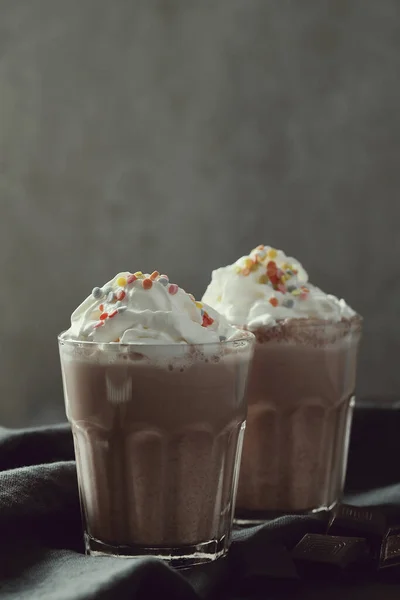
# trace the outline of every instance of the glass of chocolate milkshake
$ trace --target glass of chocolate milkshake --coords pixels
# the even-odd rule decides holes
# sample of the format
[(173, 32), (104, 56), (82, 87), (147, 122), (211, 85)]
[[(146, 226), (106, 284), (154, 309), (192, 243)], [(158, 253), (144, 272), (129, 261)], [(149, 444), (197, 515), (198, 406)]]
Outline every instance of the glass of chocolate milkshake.
[(257, 340), (248, 387), (248, 407), (247, 428), (244, 442), (236, 509), (236, 522), (244, 524), (252, 524), (287, 513), (303, 513), (328, 509), (338, 501), (343, 491), (355, 388), (357, 354), (363, 320), (345, 302), (323, 292), (308, 282), (308, 276), (299, 262), (270, 247), (260, 246), (234, 264), (216, 270), (203, 299), (227, 317), (228, 321), (254, 333)]
[(123, 272), (101, 288), (96, 288), (71, 317), (71, 329), (58, 336), (67, 416), (73, 430), (86, 553), (91, 555), (136, 556), (153, 556), (165, 559), (174, 566), (183, 567), (213, 560), (225, 554), (229, 547), (246, 413), (244, 394), (248, 369), (252, 355), (254, 335), (232, 327), (211, 308), (197, 301), (163, 275)]

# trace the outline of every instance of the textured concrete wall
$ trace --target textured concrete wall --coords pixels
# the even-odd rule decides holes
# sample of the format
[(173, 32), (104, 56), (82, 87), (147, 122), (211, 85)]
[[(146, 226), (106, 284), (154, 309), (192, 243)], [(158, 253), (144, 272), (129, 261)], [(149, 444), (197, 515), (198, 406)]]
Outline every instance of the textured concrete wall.
[(399, 204), (400, 2), (395, 0), (59, 0), (2, 0), (0, 7), (0, 421), (12, 425), (62, 418), (63, 408), (55, 334), (68, 324), (69, 314), (81, 298), (120, 269), (160, 269), (199, 296), (213, 267), (228, 263), (261, 242), (279, 246), (303, 260), (315, 284), (344, 297), (366, 317), (359, 383), (360, 394), (400, 392), (399, 348), (400, 318)]

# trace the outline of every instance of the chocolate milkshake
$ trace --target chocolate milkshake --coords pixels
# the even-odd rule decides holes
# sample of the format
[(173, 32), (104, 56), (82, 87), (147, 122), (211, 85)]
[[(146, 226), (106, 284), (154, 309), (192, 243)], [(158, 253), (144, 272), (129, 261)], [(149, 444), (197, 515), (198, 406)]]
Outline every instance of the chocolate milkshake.
[(71, 329), (59, 338), (67, 415), (73, 430), (87, 553), (123, 556), (154, 555), (165, 559), (175, 566), (186, 566), (215, 559), (225, 554), (229, 545), (246, 412), (244, 394), (247, 372), (252, 352), (253, 336), (236, 330), (210, 308), (196, 301), (164, 276), (123, 273), (102, 288), (95, 288), (91, 296), (73, 313)]
[(355, 384), (357, 351), (361, 332), (361, 319), (345, 302), (323, 292), (308, 282), (308, 277), (300, 263), (269, 247), (260, 246), (233, 265), (216, 271), (203, 299), (220, 310), (229, 320), (255, 333), (257, 341), (249, 380), (247, 430), (244, 442), (236, 511), (237, 521), (247, 523), (258, 522), (279, 514), (305, 512), (327, 509), (338, 500), (343, 490)]

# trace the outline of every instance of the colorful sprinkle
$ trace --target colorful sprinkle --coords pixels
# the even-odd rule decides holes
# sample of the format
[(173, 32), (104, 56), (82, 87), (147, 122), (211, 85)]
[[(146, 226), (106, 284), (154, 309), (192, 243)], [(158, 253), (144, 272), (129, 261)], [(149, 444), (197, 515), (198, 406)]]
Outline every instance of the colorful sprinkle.
[(107, 320), (108, 314), (109, 313), (105, 312), (101, 314), (99, 318), (100, 318), (101, 321), (105, 320), (106, 318)]
[(220, 335), (219, 337), (219, 341), (221, 342), (226, 341), (227, 337), (226, 339), (226, 336)]
[(133, 274), (138, 278), (143, 278), (143, 273), (140, 271), (136, 272)]
[(157, 271), (153, 271), (151, 275), (150, 274), (150, 278), (153, 282), (155, 280), (159, 277), (160, 273)]
[(292, 299), (285, 299), (283, 302), (283, 306), (287, 308), (292, 308), (294, 305), (294, 300)]
[(104, 310), (104, 304), (100, 304), (99, 307), (99, 309), (102, 313)]
[(110, 303), (114, 301), (114, 292), (112, 291), (108, 293), (106, 300)]
[(277, 276), (277, 266), (275, 262), (270, 260), (267, 264), (267, 274), (272, 284), (272, 285), (276, 285), (279, 281), (279, 279)]
[(222, 300), (222, 296), (220, 295), (218, 295), (216, 300), (218, 301), (216, 302), (221, 302)]
[[(307, 287), (298, 282), (296, 276), (299, 270), (295, 268), (296, 264), (291, 264), (290, 259), (283, 260), (280, 262), (284, 257), (283, 253), (274, 248), (270, 248), (260, 244), (247, 256), (242, 259), (240, 265), (236, 264), (234, 267), (235, 272), (243, 276), (248, 275), (256, 270), (262, 271), (256, 279), (261, 285), (267, 285), (276, 292), (276, 296), (271, 296), (269, 301), (272, 306), (285, 305), (283, 306), (292, 307), (296, 301), (296, 297), (300, 297), (302, 300), (308, 298), (309, 291)], [(289, 292), (294, 299), (285, 300)], [(264, 292), (260, 290), (258, 293), (259, 297), (264, 297)], [(278, 294), (284, 294), (283, 298)], [(218, 297), (217, 301), (221, 301)]]
[(104, 288), (103, 289), (103, 294), (104, 296), (108, 296), (112, 291), (113, 293), (113, 288), (109, 286)]
[(117, 310), (119, 312), (117, 313), (122, 313), (126, 311), (127, 310), (127, 306), (119, 306)]
[(92, 291), (92, 294), (95, 299), (100, 299), (103, 295), (103, 291), (102, 289), (98, 287), (94, 287)]
[(194, 295), (189, 293), (188, 295), (190, 299), (194, 302), (196, 302), (195, 297), (193, 296)]
[(104, 321), (101, 321), (97, 323), (94, 325), (95, 330), (96, 329), (104, 325), (105, 324)]
[(276, 287), (279, 282), (279, 280), (276, 274), (272, 273), (268, 273), (270, 281), (276, 290)]
[(112, 318), (118, 314), (118, 310), (114, 310), (113, 312), (109, 314), (109, 318)]
[(207, 327), (211, 325), (214, 321), (214, 319), (209, 316), (207, 312), (204, 312), (202, 321), (202, 325), (203, 327)]
[(178, 289), (179, 289), (177, 284), (171, 284), (168, 290), (171, 295), (175, 295), (178, 291)]
[(258, 256), (256, 254), (253, 258), (249, 257), (245, 257), (243, 264), (244, 264), (243, 268), (239, 268), (239, 273), (240, 273), (245, 276), (248, 276), (250, 272), (255, 270), (259, 268), (259, 264), (260, 260)]
[(149, 278), (145, 278), (144, 280), (143, 278), (142, 284), (143, 288), (147, 290), (151, 288), (153, 284), (153, 281)]
[(158, 282), (165, 287), (168, 285), (169, 281), (167, 277), (163, 275), (158, 279)]
[(127, 284), (127, 280), (126, 277), (119, 277), (116, 282), (118, 286), (123, 287)]
[(124, 299), (126, 295), (126, 292), (123, 290), (119, 290), (116, 295), (117, 300), (120, 301)]
[(202, 309), (203, 305), (201, 302), (195, 302), (196, 307), (200, 309)]
[(137, 280), (137, 276), (133, 274), (131, 274), (127, 279), (127, 283), (128, 285), (133, 283), (133, 282)]

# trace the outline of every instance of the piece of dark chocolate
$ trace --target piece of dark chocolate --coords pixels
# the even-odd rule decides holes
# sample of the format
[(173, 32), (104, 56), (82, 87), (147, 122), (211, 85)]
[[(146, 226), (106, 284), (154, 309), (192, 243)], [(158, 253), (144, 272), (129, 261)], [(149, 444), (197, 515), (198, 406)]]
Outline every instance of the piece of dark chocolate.
[(387, 532), (382, 542), (379, 560), (379, 569), (386, 569), (392, 567), (400, 567), (400, 527), (392, 527), (387, 530)]
[(364, 562), (369, 555), (366, 540), (362, 538), (324, 535), (320, 534), (306, 534), (292, 551), (292, 557), (295, 562), (310, 563), (316, 563), (334, 566), (340, 569), (346, 569), (349, 565)]
[(355, 536), (365, 538), (373, 548), (380, 547), (381, 542), (386, 530), (386, 518), (378, 509), (369, 507), (359, 507), (343, 504), (338, 504), (332, 511), (328, 526), (327, 532), (329, 535), (348, 536)]

